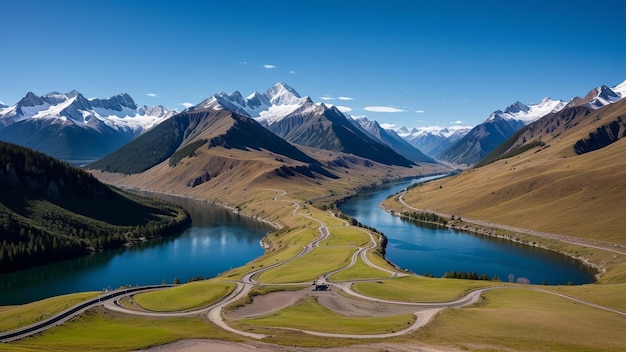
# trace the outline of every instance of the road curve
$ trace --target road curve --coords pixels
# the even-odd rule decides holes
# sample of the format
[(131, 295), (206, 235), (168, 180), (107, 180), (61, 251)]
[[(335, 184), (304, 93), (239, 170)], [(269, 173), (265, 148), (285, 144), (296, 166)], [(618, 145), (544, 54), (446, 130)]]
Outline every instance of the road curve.
[(9, 342), (21, 339), (44, 331), (54, 326), (59, 325), (68, 320), (82, 313), (88, 309), (104, 304), (106, 301), (113, 300), (121, 296), (171, 287), (175, 285), (155, 285), (151, 286), (145, 286), (116, 290), (78, 304), (63, 311), (47, 319), (34, 324), (10, 331), (0, 333), (0, 342)]
[[(247, 332), (231, 328), (224, 320), (222, 314), (223, 309), (228, 305), (247, 296), (251, 289), (259, 283), (254, 278), (262, 272), (290, 262), (310, 252), (322, 241), (329, 237), (330, 233), (326, 225), (321, 221), (310, 216), (298, 213), (300, 206), (296, 201), (286, 201), (295, 207), (293, 214), (306, 217), (319, 223), (318, 231), (320, 236), (308, 244), (295, 256), (280, 262), (248, 272), (236, 284), (236, 288), (229, 294), (218, 302), (206, 307), (190, 311), (174, 312), (156, 312), (129, 310), (117, 304), (122, 297), (129, 296), (142, 292), (172, 287), (174, 285), (160, 285), (131, 288), (110, 293), (79, 304), (64, 311), (48, 319), (26, 327), (12, 331), (0, 333), (0, 341), (8, 342), (20, 339), (43, 331), (53, 326), (58, 325), (90, 308), (103, 304), (108, 309), (129, 314), (148, 316), (185, 316), (205, 314), (211, 322), (227, 331), (254, 339), (264, 339), (266, 335)], [(533, 290), (555, 295), (597, 308), (624, 315), (626, 312), (584, 301), (565, 295), (541, 289), (508, 287), (502, 286), (485, 288), (474, 290), (455, 300), (447, 302), (433, 302), (421, 303), (383, 300), (370, 297), (360, 294), (352, 290), (351, 286), (354, 281), (344, 282), (327, 283), (338, 288), (348, 295), (361, 299), (393, 304), (412, 306), (416, 308), (415, 314), (416, 320), (410, 327), (396, 332), (377, 334), (346, 334), (328, 333), (297, 329), (286, 329), (299, 331), (312, 335), (325, 337), (356, 338), (364, 339), (373, 338), (383, 338), (403, 335), (416, 330), (424, 326), (440, 311), (447, 308), (460, 308), (476, 303), (484, 292), (495, 289), (509, 288)], [(367, 258), (366, 253), (377, 245), (374, 237), (371, 232), (363, 230), (369, 234), (371, 241), (371, 245), (358, 248), (353, 254), (350, 264), (338, 270), (324, 274), (320, 278), (325, 284), (327, 276), (355, 265), (358, 255), (370, 267), (387, 272), (394, 277), (407, 274), (386, 269), (376, 265)], [(274, 201), (284, 201), (277, 198), (288, 194), (282, 190), (282, 194), (275, 196)], [(416, 209), (405, 204), (400, 195), (400, 201), (409, 208)]]

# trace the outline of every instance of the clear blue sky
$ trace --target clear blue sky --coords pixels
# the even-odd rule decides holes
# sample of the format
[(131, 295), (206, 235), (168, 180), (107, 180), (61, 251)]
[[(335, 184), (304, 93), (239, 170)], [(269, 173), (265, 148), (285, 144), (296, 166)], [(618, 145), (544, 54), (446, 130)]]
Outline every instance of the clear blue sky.
[[(626, 2), (558, 1), (183, 1), (164, 2), (131, 0), (89, 1), (56, 1), (0, 0), (0, 101), (12, 106), (30, 90), (40, 95), (54, 91), (65, 92), (76, 89), (88, 97), (107, 97), (123, 92), (129, 93), (140, 105), (163, 105), (171, 109), (183, 109), (182, 103), (195, 104), (217, 92), (238, 90), (245, 96), (283, 81), (315, 101), (323, 101), (350, 108), (353, 115), (365, 115), (382, 123), (411, 127), (454, 124), (475, 125), (485, 120), (492, 111), (503, 108), (518, 100), (528, 104), (539, 102), (544, 97), (567, 100), (602, 84), (613, 86), (626, 80)], [(398, 112), (374, 112), (370, 107), (394, 108)]]

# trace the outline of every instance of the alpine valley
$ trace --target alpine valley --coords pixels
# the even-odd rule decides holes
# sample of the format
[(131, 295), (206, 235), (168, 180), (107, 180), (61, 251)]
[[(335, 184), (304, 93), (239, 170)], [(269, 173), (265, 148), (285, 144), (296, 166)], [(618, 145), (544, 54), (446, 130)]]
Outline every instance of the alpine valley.
[(239, 92), (217, 94), (170, 118), (116, 151), (87, 166), (101, 179), (121, 185), (176, 193), (211, 199), (234, 206), (250, 214), (255, 212), (245, 207), (254, 197), (254, 192), (265, 192), (269, 189), (282, 189), (296, 193), (306, 192), (309, 200), (322, 199), (328, 204), (369, 185), (417, 175), (451, 171), (448, 167), (438, 163), (410, 145), (392, 131), (384, 131), (376, 122), (366, 127), (332, 106), (313, 102), (309, 97), (302, 97), (292, 88), (281, 82), (262, 93), (254, 93), (244, 99)]
[[(108, 292), (81, 293), (0, 309), (0, 339), (10, 351), (40, 350), (216, 350), (309, 351), (324, 349), (354, 352), (376, 350), (415, 351), (504, 350), (508, 351), (595, 350), (618, 351), (626, 345), (626, 301), (626, 242), (623, 211), (626, 207), (626, 82), (613, 87), (602, 86), (567, 101), (545, 98), (537, 104), (514, 103), (493, 113), (479, 126), (386, 129), (366, 116), (348, 116), (331, 104), (317, 103), (281, 81), (260, 94), (218, 93), (179, 113), (160, 107), (138, 107), (126, 93), (105, 99), (87, 99), (77, 92), (27, 95), (15, 105), (0, 107), (0, 139), (16, 144), (0, 143), (0, 230), (3, 237), (0, 259), (11, 263), (18, 254), (20, 269), (162, 235), (189, 224), (187, 214), (180, 208), (142, 198), (130, 190), (153, 191), (228, 207), (235, 216), (247, 216), (269, 223), (276, 229), (259, 240), (265, 254), (241, 266), (184, 284), (128, 287)], [(461, 271), (437, 277), (419, 275), (397, 266), (386, 255), (387, 244), (416, 252), (440, 250), (385, 234), (342, 213), (339, 205), (349, 197), (396, 180), (394, 191), (380, 205), (389, 215), (392, 232), (407, 224), (409, 237), (419, 231), (415, 225), (452, 232), (453, 249), (448, 254), (467, 266), (484, 260), (480, 250), (464, 241), (468, 232), (501, 245), (505, 266), (510, 264), (509, 250), (529, 251), (521, 266), (539, 252), (592, 271), (593, 284), (541, 285), (523, 278), (493, 276)], [(68, 161), (99, 159), (77, 168), (30, 149), (26, 146)], [(478, 255), (468, 259), (454, 249), (464, 247)], [(29, 262), (27, 258), (45, 252), (48, 260)], [(426, 241), (441, 241), (436, 233)], [(366, 202), (364, 213), (373, 208)]]

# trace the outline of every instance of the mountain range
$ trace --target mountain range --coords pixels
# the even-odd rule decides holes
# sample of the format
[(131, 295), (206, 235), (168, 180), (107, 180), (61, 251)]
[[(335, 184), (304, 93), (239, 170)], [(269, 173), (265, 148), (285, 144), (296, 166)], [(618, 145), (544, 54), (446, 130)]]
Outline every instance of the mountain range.
[(470, 126), (455, 125), (448, 127), (441, 127), (437, 126), (407, 129), (407, 127), (402, 127), (395, 131), (398, 135), (415, 147), (427, 155), (433, 158), (437, 157), (440, 153), (460, 139), (473, 128)]
[(263, 93), (255, 92), (245, 98), (237, 91), (230, 94), (224, 93), (217, 93), (189, 110), (203, 109), (228, 110), (252, 118), (280, 137), (290, 142), (298, 145), (352, 154), (385, 164), (409, 166), (414, 162), (435, 162), (426, 156), (401, 140), (382, 140), (369, 133), (336, 108), (322, 103), (315, 103), (308, 97), (301, 97), (295, 90), (284, 83), (280, 82)]
[[(495, 111), (482, 123), (472, 128), (468, 126), (453, 126), (445, 128), (401, 128), (396, 131), (382, 128), (379, 123), (364, 116), (355, 117), (344, 114), (334, 106), (315, 102), (307, 96), (301, 96), (291, 87), (281, 81), (262, 93), (256, 91), (245, 98), (238, 90), (230, 94), (221, 92), (184, 111), (188, 113), (207, 110), (225, 110), (252, 119), (277, 136), (294, 145), (350, 154), (368, 159), (382, 164), (408, 167), (415, 164), (442, 162), (459, 165), (475, 165), (523, 127), (550, 113), (555, 113), (565, 108), (580, 106), (595, 109), (619, 101), (626, 93), (626, 81), (612, 88), (601, 86), (592, 90), (582, 98), (576, 97), (567, 102), (545, 98), (539, 103), (527, 105), (518, 101), (504, 109)], [(63, 94), (53, 92), (40, 97), (30, 92), (15, 105), (0, 107), (0, 139), (33, 148), (65, 160), (73, 161), (98, 159), (119, 148), (160, 123), (178, 113), (161, 107), (138, 107), (127, 93), (104, 99), (86, 98), (76, 90)]]
[(79, 163), (84, 160), (95, 160), (122, 146), (145, 131), (176, 113), (161, 106), (152, 107), (138, 106), (128, 94), (121, 94), (105, 99), (92, 98), (88, 99), (78, 92), (74, 90), (64, 94), (54, 92), (40, 96), (29, 91), (16, 105), (0, 108), (0, 140), (22, 145), (48, 154), (58, 158)]
[(434, 158), (437, 160), (456, 164), (475, 165), (510, 137), (525, 126), (549, 114), (556, 113), (566, 108), (579, 106), (588, 108), (593, 110), (619, 101), (626, 96), (626, 80), (612, 89), (604, 85), (593, 89), (582, 98), (576, 97), (567, 102), (545, 98), (539, 103), (526, 105), (518, 101), (508, 107), (504, 111), (498, 110), (494, 112), (482, 123), (473, 128), (459, 140), (445, 149)]
[[(404, 200), (413, 206), (450, 214), (528, 229), (626, 245), (626, 238), (623, 234), (623, 212), (626, 193), (626, 99), (619, 99), (599, 107), (596, 103), (571, 104), (524, 126), (490, 153), (475, 167), (447, 179), (421, 187), (414, 194), (406, 195)], [(594, 97), (607, 89), (594, 90)]]

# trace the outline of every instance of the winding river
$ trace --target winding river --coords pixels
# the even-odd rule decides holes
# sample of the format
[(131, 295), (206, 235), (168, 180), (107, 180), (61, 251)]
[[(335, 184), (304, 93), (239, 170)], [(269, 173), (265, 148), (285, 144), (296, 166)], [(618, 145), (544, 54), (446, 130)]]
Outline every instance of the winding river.
[[(79, 258), (0, 276), (0, 305), (21, 304), (67, 293), (113, 289), (125, 285), (149, 285), (173, 282), (176, 277), (183, 283), (196, 276), (213, 277), (224, 271), (240, 266), (263, 254), (259, 241), (271, 228), (266, 224), (235, 214), (228, 210), (205, 202), (172, 196), (159, 195), (159, 197), (181, 205), (189, 211), (193, 220), (192, 226), (179, 235), (148, 242), (123, 249), (102, 252)], [(343, 212), (384, 233), (388, 238), (387, 257), (399, 266), (419, 274), (430, 274), (438, 277), (449, 271), (475, 272), (479, 275), (497, 276), (504, 281), (526, 278), (532, 283), (563, 284), (580, 284), (593, 282), (595, 272), (571, 258), (548, 251), (488, 237), (443, 228), (419, 226), (386, 213), (378, 206), (385, 198), (422, 179), (395, 183), (359, 194), (340, 206)]]
[(475, 272), (479, 275), (486, 274), (491, 278), (495, 275), (503, 281), (525, 281), (526, 278), (530, 283), (555, 285), (566, 284), (581, 284), (594, 282), (595, 271), (587, 267), (578, 261), (564, 255), (506, 240), (433, 226), (424, 226), (400, 219), (384, 211), (379, 204), (389, 196), (399, 192), (411, 184), (428, 180), (430, 177), (384, 185), (373, 190), (361, 193), (341, 205), (340, 209), (346, 214), (356, 218), (359, 222), (371, 226), (384, 233), (388, 239), (386, 254), (387, 258), (400, 267), (422, 275), (430, 274), (440, 278), (447, 272)]

